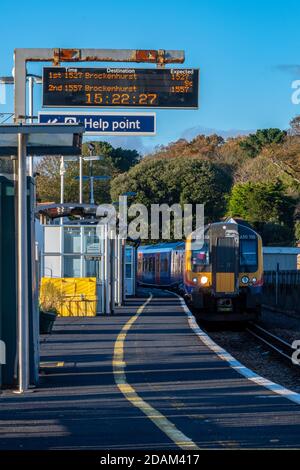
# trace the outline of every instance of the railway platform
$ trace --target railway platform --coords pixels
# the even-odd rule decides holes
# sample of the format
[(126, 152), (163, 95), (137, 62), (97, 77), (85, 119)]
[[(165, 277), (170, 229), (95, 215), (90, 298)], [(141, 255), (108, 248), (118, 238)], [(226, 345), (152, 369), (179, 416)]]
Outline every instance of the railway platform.
[(15, 394), (10, 391), (3, 391), (0, 400), (0, 450), (27, 449), (78, 449), (93, 450), (98, 449), (175, 450), (261, 448), (295, 448), (300, 438), (300, 405), (281, 392), (267, 388), (259, 380), (253, 381), (238, 372), (238, 365), (234, 367), (212, 348), (206, 336), (199, 333), (179, 298), (169, 293), (161, 295), (146, 293), (143, 297), (131, 299), (112, 316), (100, 316), (88, 318), (58, 318), (53, 334), (42, 338), (41, 347), (41, 377), (39, 386), (22, 395)]

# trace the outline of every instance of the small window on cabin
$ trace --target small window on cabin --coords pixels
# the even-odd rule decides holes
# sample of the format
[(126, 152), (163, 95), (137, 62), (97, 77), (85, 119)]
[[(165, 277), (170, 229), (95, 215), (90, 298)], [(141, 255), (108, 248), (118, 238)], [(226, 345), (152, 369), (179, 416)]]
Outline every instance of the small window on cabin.
[(257, 247), (257, 241), (255, 240), (240, 240), (240, 270), (243, 272), (254, 272), (256, 271), (258, 266)]
[(201, 248), (196, 250), (192, 250), (191, 260), (192, 264), (192, 271), (195, 272), (200, 272), (204, 269), (203, 268), (210, 264), (209, 255), (209, 245), (208, 241), (206, 241)]

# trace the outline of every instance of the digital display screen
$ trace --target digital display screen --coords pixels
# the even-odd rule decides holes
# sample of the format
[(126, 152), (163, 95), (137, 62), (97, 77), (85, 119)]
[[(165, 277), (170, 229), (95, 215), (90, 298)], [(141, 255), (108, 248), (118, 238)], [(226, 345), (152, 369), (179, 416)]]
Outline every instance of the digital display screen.
[(132, 108), (173, 108), (194, 109), (198, 108), (199, 69), (155, 69), (133, 68), (84, 68), (44, 67), (43, 72), (43, 107), (88, 107), (105, 108), (109, 107)]

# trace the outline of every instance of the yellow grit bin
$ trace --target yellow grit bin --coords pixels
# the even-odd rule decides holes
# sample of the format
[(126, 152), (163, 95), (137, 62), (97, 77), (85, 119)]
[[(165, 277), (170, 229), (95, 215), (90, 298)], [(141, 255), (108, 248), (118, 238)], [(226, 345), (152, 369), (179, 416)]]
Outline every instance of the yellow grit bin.
[(40, 303), (44, 305), (47, 295), (49, 299), (49, 293), (53, 292), (53, 303), (55, 306), (59, 316), (70, 317), (96, 316), (97, 297), (96, 294), (96, 278), (44, 278), (41, 279), (40, 298)]

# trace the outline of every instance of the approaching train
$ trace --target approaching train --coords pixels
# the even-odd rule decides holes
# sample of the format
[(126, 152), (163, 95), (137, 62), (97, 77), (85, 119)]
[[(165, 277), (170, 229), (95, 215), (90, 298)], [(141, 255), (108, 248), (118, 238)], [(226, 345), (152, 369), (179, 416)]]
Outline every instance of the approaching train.
[(200, 244), (193, 240), (193, 233), (188, 237), (186, 243), (167, 243), (138, 248), (138, 282), (143, 285), (179, 288), (190, 305), (197, 310), (198, 315), (202, 318), (211, 321), (248, 321), (256, 318), (260, 315), (263, 278), (263, 266), (262, 243), (261, 237), (247, 223), (230, 218), (224, 222), (213, 223), (206, 226), (204, 230), (204, 242)]

